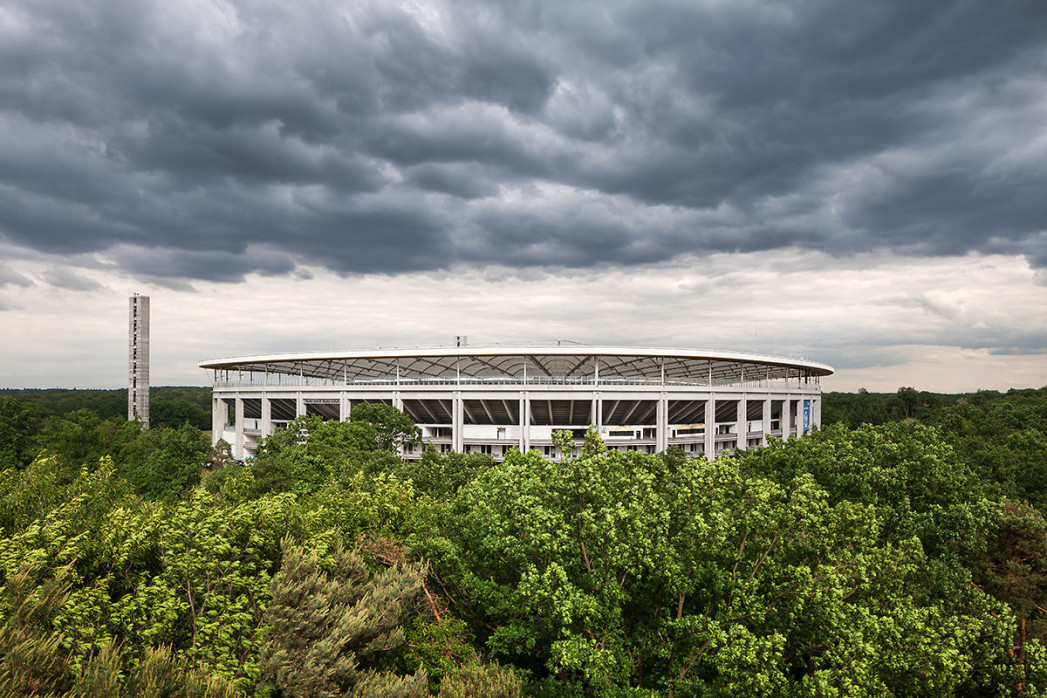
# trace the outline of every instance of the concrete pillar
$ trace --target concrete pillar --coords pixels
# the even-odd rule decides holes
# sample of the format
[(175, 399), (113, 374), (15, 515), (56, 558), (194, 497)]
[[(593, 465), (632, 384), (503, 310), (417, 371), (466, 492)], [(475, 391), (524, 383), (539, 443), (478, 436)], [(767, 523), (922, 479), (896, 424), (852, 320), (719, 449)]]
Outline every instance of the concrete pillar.
[(305, 400), (303, 395), (300, 391), (296, 396), (296, 416), (304, 416), (306, 412)]
[(522, 398), (523, 393), (520, 393), (520, 397), (518, 399), (518, 416), (519, 432), (517, 448), (521, 453), (525, 452), (525, 439), (524, 435), (525, 431), (525, 412), (526, 408), (524, 399)]
[(668, 415), (668, 401), (666, 392), (662, 392), (657, 402), (656, 415), (656, 452), (664, 452), (668, 447), (668, 436), (669, 432)]
[(762, 419), (762, 426), (761, 445), (766, 446), (768, 442), (768, 435), (770, 431), (772, 408), (771, 399), (768, 397), (763, 400)]
[(225, 401), (220, 398), (210, 398), (210, 445), (214, 446), (222, 436), (222, 429), (225, 425), (225, 416), (222, 412), (225, 407)]
[(595, 400), (595, 416), (594, 423), (599, 427), (603, 427), (603, 413), (602, 409), (603, 403), (602, 397), (597, 392)]
[(705, 451), (707, 459), (711, 459), (715, 458), (716, 406), (715, 395), (710, 395), (706, 402), (704, 427), (705, 431)]
[(452, 449), (460, 453), (464, 452), (463, 423), (464, 425), (463, 402), (460, 391), (454, 391), (452, 401)]
[(392, 401), (393, 407), (403, 412), (403, 400), (401, 396), (401, 393), (397, 391), (398, 392), (394, 392)]
[(351, 409), (351, 404), (348, 399), (345, 391), (339, 393), (339, 421), (344, 422), (349, 421)]
[(746, 449), (747, 429), (747, 402), (746, 397), (743, 393), (736, 406), (736, 431), (737, 435), (736, 442), (736, 450)]
[(792, 403), (791, 396), (786, 396), (783, 402), (781, 417), (781, 425), (782, 439), (787, 441), (791, 434), (792, 426)]
[(525, 453), (529, 451), (530, 447), (530, 405), (528, 392), (521, 392), (520, 405), (521, 452)]
[(264, 394), (261, 399), (261, 420), (260, 431), (263, 438), (271, 435), (273, 431), (271, 421), (271, 400)]
[(244, 457), (244, 405), (243, 400), (239, 395), (235, 399), (235, 443), (233, 449), (233, 457), (241, 461)]

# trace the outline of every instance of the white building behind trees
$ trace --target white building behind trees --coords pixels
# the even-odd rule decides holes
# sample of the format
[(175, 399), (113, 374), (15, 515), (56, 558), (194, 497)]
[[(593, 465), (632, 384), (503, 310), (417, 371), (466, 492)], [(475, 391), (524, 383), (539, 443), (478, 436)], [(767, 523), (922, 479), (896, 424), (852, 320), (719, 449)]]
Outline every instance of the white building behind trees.
[[(441, 451), (480, 452), (500, 459), (512, 448), (555, 456), (553, 431), (572, 431), (579, 443), (589, 424), (596, 424), (609, 448), (655, 453), (677, 444), (689, 455), (715, 455), (766, 444), (769, 437), (800, 436), (821, 423), (821, 377), (833, 374), (832, 366), (807, 360), (729, 352), (576, 345), (538, 347), (466, 347), (246, 356), (200, 362), (200, 366), (210, 372), (213, 385), (213, 440), (226, 439), (238, 459), (252, 456), (260, 439), (302, 414), (346, 421), (354, 404), (387, 403), (405, 412), (421, 427), (423, 440)], [(421, 446), (403, 455), (418, 458)]]

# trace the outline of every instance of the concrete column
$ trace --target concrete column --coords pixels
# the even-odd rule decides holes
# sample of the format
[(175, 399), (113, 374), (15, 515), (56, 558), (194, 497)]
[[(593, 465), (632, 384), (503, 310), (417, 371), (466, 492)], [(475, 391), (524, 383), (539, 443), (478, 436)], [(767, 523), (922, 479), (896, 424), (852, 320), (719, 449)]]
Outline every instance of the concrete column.
[(233, 450), (233, 457), (241, 461), (244, 457), (244, 405), (243, 400), (239, 395), (235, 399), (235, 442)]
[(761, 445), (766, 446), (768, 442), (768, 433), (770, 432), (770, 428), (772, 409), (771, 400), (769, 397), (764, 399), (762, 413), (762, 428)]
[(599, 427), (603, 427), (603, 413), (602, 409), (603, 403), (602, 396), (601, 398), (598, 392), (596, 396), (595, 418), (594, 423)]
[(792, 429), (792, 403), (791, 396), (786, 396), (783, 402), (781, 417), (781, 422), (782, 440), (788, 440)]
[(300, 391), (296, 396), (296, 416), (304, 416), (306, 412), (305, 400), (303, 395)]
[(715, 395), (711, 395), (706, 401), (704, 429), (705, 427), (705, 451), (707, 459), (713, 459), (715, 455), (716, 409), (716, 404)]
[(530, 450), (530, 405), (528, 392), (524, 391), (521, 395), (520, 419), (521, 423), (521, 450), (524, 454)]
[(403, 412), (403, 400), (401, 396), (401, 392), (394, 392), (392, 402), (394, 407), (399, 410)]
[(518, 403), (519, 401), (519, 408), (518, 415), (520, 431), (518, 441), (518, 448), (522, 454), (526, 451), (526, 441), (525, 437), (526, 427), (526, 402), (523, 396), (524, 395), (521, 391)]
[(271, 401), (267, 396), (263, 395), (261, 399), (261, 419), (260, 430), (262, 438), (272, 435), (271, 412)]
[(452, 406), (452, 449), (460, 453), (464, 452), (463, 423), (464, 425), (463, 407), (463, 403), (460, 390), (453, 393)]
[(213, 397), (212, 402), (212, 445), (215, 445), (222, 436), (227, 415), (225, 401), (219, 397)]
[(656, 452), (664, 452), (668, 447), (668, 435), (669, 431), (668, 418), (668, 402), (666, 393), (662, 392), (657, 402), (656, 415)]
[(747, 429), (747, 402), (746, 397), (743, 393), (736, 406), (736, 431), (737, 435), (736, 444), (736, 450), (746, 449)]
[(350, 413), (351, 409), (349, 400), (345, 391), (339, 393), (339, 421), (344, 422), (349, 421)]

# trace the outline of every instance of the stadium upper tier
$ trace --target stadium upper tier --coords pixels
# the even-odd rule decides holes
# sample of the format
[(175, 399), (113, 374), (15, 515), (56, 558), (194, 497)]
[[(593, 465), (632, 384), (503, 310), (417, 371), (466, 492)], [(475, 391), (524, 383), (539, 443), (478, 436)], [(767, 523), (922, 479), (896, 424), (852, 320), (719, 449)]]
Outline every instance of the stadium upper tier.
[(807, 360), (745, 353), (691, 350), (572, 345), (566, 346), (534, 347), (463, 347), (258, 355), (203, 361), (200, 367), (211, 371), (215, 387), (361, 385), (433, 386), (438, 385), (668, 385), (693, 386), (818, 385), (818, 378), (833, 374), (832, 366)]

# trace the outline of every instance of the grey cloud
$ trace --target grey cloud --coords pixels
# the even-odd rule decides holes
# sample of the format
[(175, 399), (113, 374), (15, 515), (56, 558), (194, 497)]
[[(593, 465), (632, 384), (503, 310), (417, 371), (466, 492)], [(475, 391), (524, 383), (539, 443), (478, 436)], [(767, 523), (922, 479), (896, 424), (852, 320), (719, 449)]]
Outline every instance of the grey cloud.
[(497, 187), (489, 172), (486, 177), (482, 169), (471, 165), (434, 163), (411, 168), (405, 172), (409, 182), (417, 188), (426, 191), (446, 193), (464, 199), (473, 199), (491, 196), (497, 192)]
[(1025, 356), (1032, 355), (1047, 354), (1047, 346), (1041, 345), (1032, 347), (995, 347), (988, 352), (994, 355), (1002, 355)]
[(289, 274), (303, 264), (319, 264), (341, 273), (391, 273), (469, 265), (633, 265), (709, 253), (804, 247), (838, 255), (889, 250), (925, 255), (1001, 252), (1024, 254), (1034, 267), (1047, 267), (1043, 238), (1047, 177), (1038, 158), (1020, 156), (1041, 134), (1045, 100), (1047, 6), (1037, 0), (990, 4), (966, 0), (927, 5), (896, 0), (859, 5), (828, 2), (711, 4), (681, 3), (423, 2), (401, 8), (380, 2), (233, 2), (190, 7), (157, 2), (14, 0), (0, 13), (0, 241), (55, 254), (106, 253), (126, 272), (147, 279), (237, 281), (249, 273)]
[(8, 267), (8, 266), (0, 262), (0, 287), (11, 285), (12, 286), (29, 287), (33, 285), (33, 281), (24, 275)]
[(75, 272), (69, 269), (58, 267), (52, 267), (44, 272), (42, 276), (44, 281), (52, 286), (66, 290), (79, 291), (91, 291), (101, 289), (102, 285), (91, 279)]

